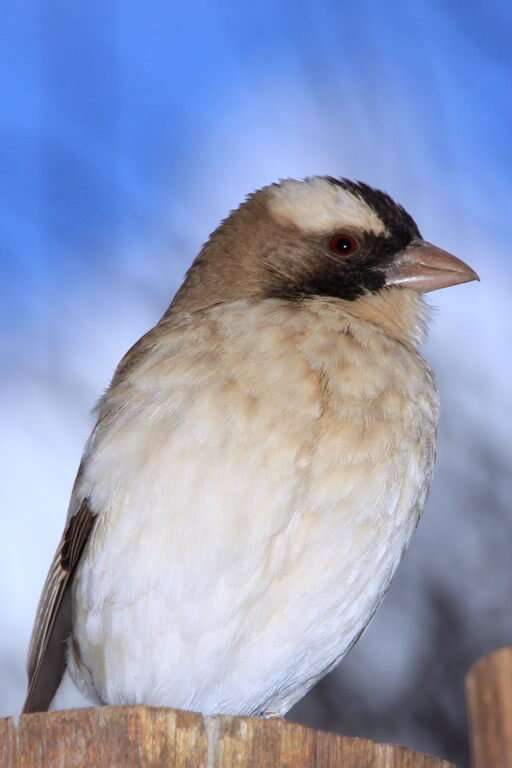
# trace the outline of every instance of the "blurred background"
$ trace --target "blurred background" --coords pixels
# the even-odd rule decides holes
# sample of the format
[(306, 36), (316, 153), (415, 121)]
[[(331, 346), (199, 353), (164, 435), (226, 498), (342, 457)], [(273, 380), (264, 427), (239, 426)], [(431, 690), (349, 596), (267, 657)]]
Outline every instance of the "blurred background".
[(512, 287), (510, 174), (512, 166), (512, 10), (509, 2), (400, 2), (259, 0), (251, 3), (89, 0), (85, 3), (13, 1), (2, 11), (0, 30), (0, 262), (1, 268), (0, 593), (0, 715), (19, 712), (25, 690), (24, 660), (37, 599), (63, 524), (71, 485), (92, 420), (90, 412), (123, 352), (161, 316), (194, 255), (211, 230), (250, 190), (282, 177), (327, 174), (359, 178), (388, 191), (411, 211), (425, 237), (470, 262), (483, 280), (429, 296), (436, 310), (425, 354), (437, 370), (442, 406), (438, 468), (426, 513), (403, 565), (375, 621), (350, 656), (289, 715), (319, 728), (401, 743), (468, 765), (462, 679), (473, 659), (512, 639), (511, 401)]

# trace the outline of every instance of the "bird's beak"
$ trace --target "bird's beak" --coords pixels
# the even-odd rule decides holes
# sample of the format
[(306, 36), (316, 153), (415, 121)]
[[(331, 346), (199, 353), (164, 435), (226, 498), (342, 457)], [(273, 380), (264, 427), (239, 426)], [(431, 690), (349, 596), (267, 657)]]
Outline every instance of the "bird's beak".
[(403, 286), (423, 293), (479, 279), (477, 273), (468, 265), (458, 258), (426, 241), (417, 238), (411, 242), (396, 258), (386, 271), (386, 285), (394, 285)]

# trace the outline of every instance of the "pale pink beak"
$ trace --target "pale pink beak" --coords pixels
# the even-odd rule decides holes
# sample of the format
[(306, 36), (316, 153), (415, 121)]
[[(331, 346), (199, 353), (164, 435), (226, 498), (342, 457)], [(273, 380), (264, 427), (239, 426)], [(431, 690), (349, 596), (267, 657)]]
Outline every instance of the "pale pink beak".
[(462, 260), (426, 241), (418, 239), (412, 241), (396, 258), (386, 271), (386, 285), (396, 285), (406, 287), (423, 293), (479, 279), (477, 273)]

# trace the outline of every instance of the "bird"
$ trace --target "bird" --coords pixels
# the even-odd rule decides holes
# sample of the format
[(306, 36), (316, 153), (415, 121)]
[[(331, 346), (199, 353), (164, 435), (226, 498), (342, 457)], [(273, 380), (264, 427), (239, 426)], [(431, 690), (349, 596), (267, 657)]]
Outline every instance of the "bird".
[(378, 609), (424, 510), (436, 456), (438, 397), (433, 373), (420, 351), (430, 315), (423, 294), (480, 278), (468, 264), (423, 239), (413, 218), (389, 195), (362, 182), (326, 176), (285, 179), (252, 192), (208, 237), (164, 315), (124, 356), (97, 407), (95, 425), (84, 451), (72, 492), (65, 528), (40, 597), (28, 657), (28, 685), (24, 713), (84, 706), (153, 704), (214, 714), (281, 717), (351, 650)]

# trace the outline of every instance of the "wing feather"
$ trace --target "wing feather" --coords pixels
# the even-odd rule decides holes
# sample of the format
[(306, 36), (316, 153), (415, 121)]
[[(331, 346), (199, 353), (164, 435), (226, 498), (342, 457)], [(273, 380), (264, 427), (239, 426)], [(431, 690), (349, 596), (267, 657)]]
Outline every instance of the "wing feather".
[(95, 522), (95, 515), (91, 510), (87, 499), (83, 499), (77, 511), (69, 517), (67, 524), (51, 565), (44, 585), (38, 607), (28, 655), (28, 690), (23, 712), (45, 711), (49, 706), (58, 687), (65, 668), (66, 641), (71, 632), (71, 604), (69, 587)]

